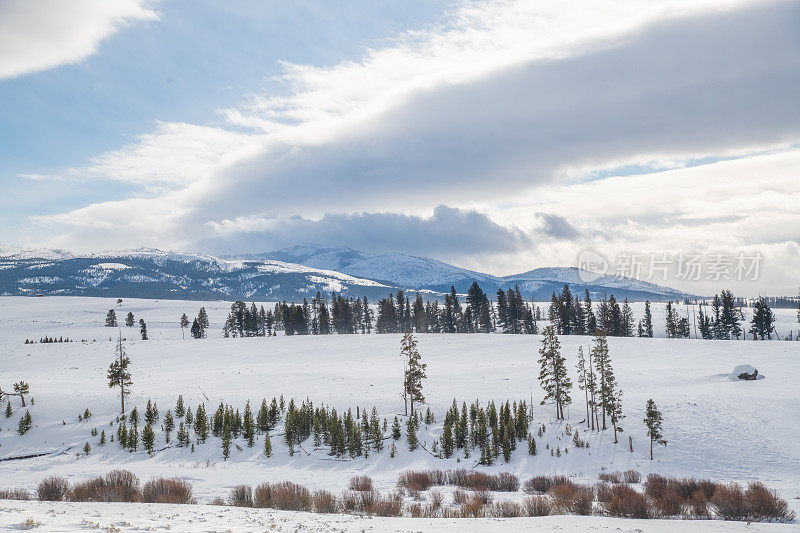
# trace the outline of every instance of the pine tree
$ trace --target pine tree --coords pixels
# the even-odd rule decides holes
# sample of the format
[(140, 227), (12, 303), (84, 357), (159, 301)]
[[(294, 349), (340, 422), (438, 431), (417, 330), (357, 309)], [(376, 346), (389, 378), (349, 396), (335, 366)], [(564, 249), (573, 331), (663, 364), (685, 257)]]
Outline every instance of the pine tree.
[(419, 443), (416, 434), (416, 426), (414, 417), (409, 417), (406, 425), (407, 427), (407, 438), (409, 450), (413, 452), (418, 447)]
[(87, 441), (84, 446), (83, 449), (84, 455), (88, 455), (87, 456), (91, 453), (91, 447), (88, 441)]
[(108, 327), (117, 327), (118, 325), (115, 311), (112, 309), (110, 309), (107, 314), (105, 321), (105, 326)]
[(594, 345), (591, 352), (597, 375), (597, 390), (599, 398), (599, 405), (602, 409), (602, 429), (606, 430), (606, 419), (609, 409), (610, 404), (613, 404), (613, 397), (615, 386), (615, 380), (611, 366), (607, 340), (604, 331), (598, 329), (594, 339)]
[(532, 456), (534, 456), (537, 454), (537, 450), (536, 443), (534, 436), (532, 434), (528, 434), (527, 440), (528, 448), (528, 454)]
[(644, 335), (645, 337), (652, 338), (654, 334), (651, 309), (649, 299), (645, 303), (643, 323)]
[(169, 410), (165, 413), (163, 423), (163, 427), (165, 434), (165, 443), (169, 445), (171, 437), (170, 436), (171, 432), (174, 428), (174, 419), (171, 410)]
[(415, 400), (419, 403), (425, 403), (425, 398), (423, 392), (422, 380), (426, 378), (426, 364), (422, 363), (421, 356), (417, 348), (417, 341), (412, 333), (406, 332), (401, 341), (401, 355), (406, 361), (406, 367), (404, 379), (404, 391), (407, 395), (410, 401), (410, 415), (413, 417), (415, 413), (414, 408)]
[(271, 457), (272, 453), (272, 446), (270, 437), (269, 432), (265, 432), (264, 455), (265, 453), (266, 457)]
[(182, 420), (179, 424), (176, 437), (178, 447), (182, 447), (186, 446), (189, 440), (188, 432), (185, 425)]
[(759, 340), (772, 339), (772, 333), (774, 330), (775, 317), (768, 304), (766, 298), (760, 297), (754, 305), (753, 315), (749, 332), (753, 335), (753, 340)]
[(125, 352), (122, 342), (121, 334), (120, 334), (115, 354), (116, 358), (109, 368), (107, 375), (110, 388), (116, 387), (120, 387), (121, 411), (124, 415), (125, 411), (125, 397), (131, 393), (129, 388), (132, 384), (131, 375), (128, 369), (130, 361)]
[(578, 352), (578, 361), (576, 366), (578, 378), (579, 389), (585, 391), (586, 418), (587, 428), (590, 427), (590, 407), (589, 392), (587, 370), (586, 365), (586, 361), (584, 356), (583, 347), (579, 345)]
[(195, 339), (199, 339), (203, 338), (203, 330), (199, 323), (197, 319), (194, 319), (190, 331), (191, 336)]
[(27, 409), (26, 412), (20, 419), (18, 425), (18, 429), (17, 431), (19, 435), (23, 435), (32, 428), (32, 417)]
[(150, 423), (147, 423), (144, 428), (142, 434), (142, 444), (146, 451), (147, 451), (148, 455), (152, 455), (154, 447), (155, 441), (155, 434), (153, 429)]
[(100, 446), (104, 446), (106, 443), (106, 435), (104, 430), (102, 430), (100, 436), (99, 444)]
[(650, 459), (653, 460), (653, 444), (655, 443), (666, 446), (667, 445), (667, 441), (663, 439), (662, 430), (662, 426), (661, 428), (663, 418), (661, 413), (652, 399), (648, 399), (646, 406), (646, 411), (644, 420), (643, 420), (647, 428), (647, 434), (650, 438)]
[(449, 458), (452, 456), (454, 449), (454, 443), (451, 424), (445, 423), (441, 440), (441, 451), (444, 457), (445, 458)]
[(209, 328), (210, 324), (209, 321), (208, 316), (204, 307), (201, 307), (198, 314), (197, 319), (199, 325), (201, 329), (201, 338), (205, 338), (205, 331)]
[(254, 444), (255, 432), (255, 424), (249, 400), (248, 400), (246, 404), (244, 416), (243, 427), (243, 434), (246, 441), (247, 446), (251, 448)]
[(399, 440), (401, 436), (401, 428), (400, 423), (397, 416), (395, 416), (394, 421), (392, 425), (392, 438), (395, 440)]
[(230, 417), (226, 416), (224, 420), (222, 432), (222, 444), (223, 458), (226, 459), (230, 456), (230, 447), (232, 438), (232, 434), (230, 421)]
[(7, 404), (5, 412), (5, 416), (8, 418), (12, 416), (13, 413), (10, 400), (9, 400)]
[(547, 326), (543, 331), (542, 346), (540, 350), (540, 370), (539, 381), (546, 394), (541, 404), (543, 404), (548, 400), (552, 400), (556, 407), (557, 419), (565, 419), (563, 406), (571, 403), (570, 391), (572, 384), (567, 374), (565, 358), (560, 354), (560, 342), (555, 334), (555, 327)]
[(147, 327), (145, 321), (142, 319), (139, 320), (141, 338), (144, 342), (144, 340), (148, 340)]
[(145, 415), (145, 422), (149, 424), (155, 424), (159, 417), (158, 409), (156, 404), (152, 404), (149, 398), (146, 408)]
[(24, 408), (26, 405), (25, 395), (30, 393), (30, 388), (28, 384), (24, 381), (20, 381), (13, 384), (15, 394), (20, 396), (21, 404)]
[(194, 424), (195, 434), (199, 443), (205, 442), (209, 434), (208, 419), (204, 403), (197, 406)]
[(126, 317), (125, 323), (127, 327), (131, 327), (134, 325), (135, 321), (133, 313), (129, 311), (129, 312)]
[(177, 399), (175, 411), (175, 416), (182, 418), (185, 414), (185, 410), (184, 401), (182, 395), (179, 395), (178, 399)]
[(190, 326), (189, 320), (186, 314), (184, 313), (183, 313), (180, 319), (180, 325), (182, 333), (182, 338), (185, 339), (185, 329)]

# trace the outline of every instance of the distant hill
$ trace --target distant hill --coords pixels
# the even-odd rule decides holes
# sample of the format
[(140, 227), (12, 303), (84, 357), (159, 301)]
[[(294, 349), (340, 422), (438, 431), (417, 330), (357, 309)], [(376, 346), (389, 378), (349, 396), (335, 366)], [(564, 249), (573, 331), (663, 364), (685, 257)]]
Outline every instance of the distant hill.
[(567, 282), (575, 293), (588, 289), (594, 300), (613, 293), (617, 298), (661, 300), (684, 298), (685, 294), (669, 288), (628, 278), (608, 276), (589, 283), (582, 282), (578, 268), (540, 268), (516, 275), (500, 277), (461, 268), (436, 260), (397, 253), (370, 254), (349, 248), (302, 245), (268, 253), (224, 258), (200, 254), (176, 253), (147, 248), (80, 255), (60, 250), (43, 250), (0, 247), (0, 295), (67, 295), (186, 299), (234, 299), (299, 301), (321, 292), (334, 291), (353, 296), (366, 296), (373, 300), (400, 289), (423, 292), (426, 298), (435, 298), (455, 287), (463, 295), (474, 280), (492, 296), (500, 288), (519, 286), (525, 298), (546, 301)]

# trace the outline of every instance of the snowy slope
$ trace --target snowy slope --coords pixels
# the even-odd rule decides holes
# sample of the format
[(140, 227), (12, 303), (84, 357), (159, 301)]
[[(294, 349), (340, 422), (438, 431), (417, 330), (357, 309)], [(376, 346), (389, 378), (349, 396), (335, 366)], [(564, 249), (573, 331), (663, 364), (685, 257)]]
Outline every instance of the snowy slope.
[[(101, 448), (90, 434), (92, 428), (107, 429), (118, 409), (118, 397), (108, 388), (104, 373), (113, 356), (115, 330), (101, 326), (107, 310), (115, 306), (119, 317), (130, 311), (147, 321), (151, 341), (136, 340), (136, 329), (121, 328), (132, 360), (133, 392), (128, 402), (142, 411), (149, 397), (157, 402), (163, 414), (181, 393), (193, 410), (201, 401), (213, 409), (221, 400), (243, 409), (247, 399), (258, 405), (263, 397), (307, 398), (341, 409), (376, 406), (381, 416), (391, 418), (403, 408), (398, 393), (402, 370), (398, 335), (275, 337), (271, 338), (221, 339), (219, 327), (229, 304), (223, 302), (205, 303), (213, 325), (208, 340), (183, 340), (177, 322), (181, 312), (193, 317), (202, 302), (126, 300), (119, 307), (114, 300), (95, 298), (0, 298), (0, 383), (5, 388), (21, 378), (30, 384), (35, 404), (29, 407), (35, 427), (22, 438), (14, 433), (21, 409), (16, 398), (12, 418), (0, 418), (0, 459), (37, 452), (49, 455), (32, 459), (0, 462), (2, 484), (31, 488), (46, 474), (61, 474), (74, 481), (123, 465), (144, 480), (159, 474), (179, 475), (191, 480), (201, 502), (226, 494), (234, 484), (288, 479), (315, 489), (341, 490), (355, 472), (371, 475), (380, 491), (394, 490), (398, 473), (405, 469), (473, 467), (475, 458), (436, 459), (422, 450), (411, 453), (399, 441), (397, 458), (390, 458), (387, 450), (354, 460), (332, 460), (325, 449), (317, 450), (307, 441), (303, 452), (291, 457), (276, 428), (272, 440), (275, 453), (270, 459), (261, 454), (262, 438), (250, 449), (239, 439), (230, 459), (223, 461), (218, 439), (211, 438), (193, 453), (166, 445), (159, 431), (158, 452), (151, 458), (141, 451), (131, 454), (110, 443)], [(547, 434), (539, 439), (540, 454), (531, 458), (520, 445), (509, 464), (500, 463), (482, 470), (515, 472), (522, 480), (537, 473), (564, 473), (589, 483), (603, 470), (639, 469), (644, 475), (650, 472), (745, 482), (757, 479), (777, 489), (796, 509), (800, 490), (800, 425), (797, 383), (800, 378), (800, 343), (609, 338), (617, 378), (624, 392), (625, 434), (633, 439), (634, 453), (628, 452), (626, 444), (613, 445), (611, 433), (582, 432), (592, 446), (587, 450), (573, 448), (560, 458), (548, 455), (544, 447), (571, 445), (563, 433), (564, 424), (554, 421), (552, 406), (538, 406), (542, 394), (537, 383), (537, 336), (471, 335), (420, 335), (420, 350), (428, 367), (425, 394), (438, 423), (420, 429), (420, 439), (430, 444), (441, 434), (441, 417), (452, 401), (534, 399), (536, 423), (547, 424)], [(656, 461), (649, 462), (642, 417), (646, 399), (654, 398), (664, 413), (664, 433), (670, 445), (656, 450)], [(738, 364), (754, 364), (766, 378), (755, 382), (730, 381), (728, 374)], [(588, 337), (561, 337), (572, 378), (577, 347), (590, 348)], [(44, 335), (69, 337), (87, 342), (25, 345), (23, 340)], [(577, 389), (567, 422), (579, 428), (584, 416)], [(88, 458), (75, 456), (87, 440), (94, 448)], [(78, 414), (88, 407), (95, 414), (90, 421), (78, 421)]]
[(424, 289), (440, 292), (448, 292), (453, 285), (459, 293), (465, 293), (473, 281), (477, 281), (486, 293), (493, 294), (500, 288), (504, 289), (518, 285), (526, 298), (534, 297), (539, 300), (549, 299), (553, 291), (559, 292), (565, 283), (570, 284), (574, 292), (583, 292), (586, 288), (596, 297), (614, 293), (620, 300), (626, 297), (638, 300), (682, 299), (686, 294), (670, 288), (625, 277), (605, 276), (590, 283), (582, 281), (593, 277), (581, 277), (578, 268), (558, 267), (539, 268), (520, 274), (500, 277), (460, 268), (432, 259), (391, 252), (378, 254), (371, 254), (345, 247), (328, 247), (312, 244), (306, 244), (268, 253), (244, 256), (253, 259), (272, 259), (303, 264), (311, 267), (335, 270), (362, 278), (378, 280), (410, 289)]
[(145, 297), (187, 299), (254, 298), (297, 301), (313, 296), (317, 291), (328, 292), (335, 291), (361, 296), (377, 297), (390, 293), (394, 288), (369, 279), (362, 279), (343, 273), (273, 260), (258, 260), (224, 259), (206, 255), (169, 252), (143, 248), (134, 250), (110, 251), (81, 256), (46, 250), (6, 250), (0, 258), (0, 294), (17, 295), (101, 295), (125, 297), (134, 294)]

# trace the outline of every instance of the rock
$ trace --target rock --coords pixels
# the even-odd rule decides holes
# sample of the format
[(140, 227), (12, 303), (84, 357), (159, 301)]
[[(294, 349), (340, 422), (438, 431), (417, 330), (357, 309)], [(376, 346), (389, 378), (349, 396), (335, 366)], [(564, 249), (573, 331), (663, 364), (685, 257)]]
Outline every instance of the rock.
[(759, 375), (758, 369), (750, 365), (737, 365), (731, 374), (731, 377), (736, 379), (743, 380), (754, 380), (763, 379), (764, 375)]

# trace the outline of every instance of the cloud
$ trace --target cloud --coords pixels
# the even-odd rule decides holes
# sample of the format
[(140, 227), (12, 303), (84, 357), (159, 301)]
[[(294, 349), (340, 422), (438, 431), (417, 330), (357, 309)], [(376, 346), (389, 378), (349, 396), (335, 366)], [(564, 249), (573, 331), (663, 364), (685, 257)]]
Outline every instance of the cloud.
[(345, 243), (352, 247), (373, 252), (392, 251), (453, 258), (467, 255), (517, 251), (531, 244), (531, 237), (514, 226), (501, 226), (478, 212), (439, 205), (429, 217), (395, 213), (326, 214), (319, 221), (297, 216), (287, 217), (243, 217), (208, 223), (212, 229), (212, 237), (196, 244), (199, 249), (223, 253), (240, 253), (269, 251), (301, 243), (311, 242), (326, 245), (338, 245)]
[[(774, 215), (775, 227), (765, 226), (763, 214), (785, 199), (780, 192), (795, 188), (800, 163), (792, 152), (766, 160), (753, 154), (790, 147), (800, 141), (800, 31), (796, 24), (800, 8), (795, 2), (639, 1), (546, 3), (512, 0), (464, 4), (450, 19), (425, 31), (403, 34), (390, 46), (371, 51), (362, 59), (331, 66), (286, 65), (287, 95), (252, 95), (242, 106), (222, 111), (223, 123), (213, 126), (163, 123), (152, 133), (78, 171), (140, 185), (151, 198), (105, 202), (40, 220), (71, 232), (51, 238), (61, 246), (127, 245), (140, 243), (143, 219), (150, 222), (148, 241), (158, 246), (232, 245), (270, 248), (310, 241), (370, 248), (392, 245), (415, 253), (445, 254), (436, 248), (452, 237), (454, 251), (493, 241), (477, 235), (470, 242), (464, 213), (479, 213), (487, 234), (504, 244), (492, 254), (471, 254), (468, 266), (503, 273), (548, 264), (573, 264), (582, 246), (620, 250), (766, 246), (791, 263), (797, 222), (791, 211)], [(739, 156), (744, 159), (671, 171), (655, 171)], [(640, 177), (614, 178), (614, 168), (638, 169)], [(418, 248), (409, 250), (410, 238), (400, 231), (418, 231)], [(786, 276), (780, 273), (774, 286), (786, 286)]]
[(573, 239), (579, 236), (580, 232), (568, 222), (566, 218), (555, 214), (537, 213), (537, 217), (542, 223), (541, 231), (548, 236), (557, 239)]
[(67, 2), (56, 0), (4, 0), (0, 5), (0, 79), (11, 78), (64, 65), (78, 62), (95, 53), (101, 41), (108, 38), (121, 27), (132, 22), (157, 19), (158, 15), (152, 7), (154, 0), (71, 0)]

